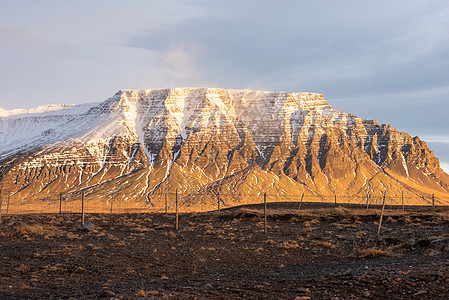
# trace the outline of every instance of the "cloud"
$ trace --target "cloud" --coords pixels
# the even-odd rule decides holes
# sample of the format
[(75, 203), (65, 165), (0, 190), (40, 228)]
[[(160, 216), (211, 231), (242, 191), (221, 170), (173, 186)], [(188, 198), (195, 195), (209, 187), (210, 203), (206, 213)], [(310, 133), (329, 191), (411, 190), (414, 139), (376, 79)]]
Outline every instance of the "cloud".
[[(0, 107), (11, 109), (21, 107), (30, 107), (52, 103), (102, 101), (122, 88), (148, 88), (173, 84), (180, 84), (182, 80), (168, 81), (172, 78), (187, 78), (187, 75), (178, 75), (177, 71), (188, 72), (186, 67), (175, 69), (164, 61), (174, 60), (174, 54), (168, 51), (167, 55), (146, 49), (138, 49), (122, 42), (143, 31), (157, 32), (167, 27), (179, 26), (200, 16), (209, 14), (209, 10), (200, 3), (175, 0), (159, 2), (132, 0), (127, 2), (98, 0), (94, 2), (81, 0), (76, 2), (46, 0), (42, 2), (28, 1), (26, 5), (13, 2), (0, 2), (2, 14), (0, 21), (0, 64), (6, 72), (0, 73), (0, 82), (2, 82), (2, 95), (0, 99)], [(170, 50), (176, 49), (179, 45), (174, 45)], [(162, 83), (162, 78), (168, 80)]]
[(319, 4), (282, 1), (280, 5), (272, 5), (266, 0), (253, 6), (232, 1), (230, 5), (213, 2), (215, 10), (222, 12), (214, 17), (203, 16), (189, 22), (166, 27), (157, 31), (150, 30), (136, 35), (127, 43), (133, 46), (156, 51), (164, 51), (175, 43), (193, 42), (204, 49), (201, 61), (209, 67), (211, 78), (226, 85), (241, 87), (248, 83), (276, 90), (293, 90), (324, 91), (328, 96), (337, 97), (352, 95), (376, 94), (380, 91), (384, 93), (396, 93), (411, 89), (416, 91), (447, 86), (445, 78), (449, 77), (447, 53), (449, 46), (446, 30), (449, 10), (435, 1), (426, 6), (418, 2), (398, 2), (381, 5), (374, 3), (360, 5), (353, 1), (343, 1), (336, 3), (328, 3), (325, 11)]
[(437, 135), (435, 136), (426, 136), (422, 137), (422, 139), (428, 142), (433, 143), (438, 143), (449, 144), (449, 135)]
[[(409, 132), (413, 135), (430, 135), (443, 134), (449, 123), (446, 114), (449, 109), (449, 86), (446, 78), (449, 78), (449, 36), (446, 29), (449, 24), (449, 6), (441, 1), (406, 1), (361, 3), (356, 1), (343, 1), (327, 3), (325, 11), (319, 3), (283, 1), (273, 6), (269, 1), (247, 2), (230, 1), (225, 3), (212, 1), (207, 7), (212, 11), (211, 16), (203, 15), (190, 21), (168, 26), (156, 31), (150, 30), (138, 33), (123, 44), (159, 53), (162, 58), (180, 45), (188, 54), (189, 48), (181, 45), (195, 44), (201, 51), (189, 67), (197, 72), (192, 78), (179, 76), (177, 81), (167, 79), (166, 83), (179, 82), (183, 85), (205, 85), (229, 88), (249, 88), (292, 91), (306, 91), (322, 93), (335, 108), (364, 117), (377, 119), (382, 123), (390, 123), (399, 130)], [(172, 77), (173, 64), (158, 64), (160, 72)]]
[(182, 85), (187, 85), (198, 84), (202, 78), (201, 71), (201, 63), (199, 60), (201, 56), (201, 49), (193, 43), (182, 43), (169, 48), (162, 52), (161, 58), (157, 65), (160, 71), (159, 75), (163, 76), (162, 81), (169, 85), (177, 86)]
[(246, 88), (262, 90), (305, 91), (322, 93), (335, 109), (390, 124), (398, 130), (421, 136), (440, 160), (443, 168), (449, 172), (449, 136), (447, 136), (449, 103), (449, 32), (449, 3), (444, 0), (410, 0), (363, 2), (353, 0), (327, 1), (324, 10), (322, 1), (255, 0), (239, 1), (196, 0), (192, 1), (177, 0), (163, 1), (131, 0), (127, 2), (104, 0), (93, 1), (82, 0), (74, 2), (46, 0), (42, 2), (28, 1), (26, 5), (13, 1), (0, 2), (0, 64), (5, 72), (0, 73), (2, 88), (0, 106), (9, 109), (55, 103), (102, 101), (120, 89), (154, 88), (184, 86), (209, 86), (227, 88)]
[(22, 27), (14, 26), (0, 26), (0, 44), (3, 48), (2, 52), (4, 52), (6, 47), (12, 48), (14, 52), (15, 51), (24, 51), (30, 53), (36, 54), (36, 52), (42, 52), (50, 49), (49, 42), (42, 38), (36, 36)]
[[(29, 1), (27, 6), (6, 2), (0, 4), (3, 15), (0, 27), (22, 29), (21, 33), (0, 33), (0, 39), (16, 45), (43, 42), (51, 48), (43, 55), (0, 50), (0, 62), (9, 72), (0, 74), (0, 80), (5, 86), (0, 106), (11, 106), (33, 101), (43, 104), (65, 100), (66, 94), (79, 101), (99, 100), (122, 88), (144, 88), (182, 86), (213, 86), (227, 88), (248, 88), (293, 91), (321, 92), (338, 109), (390, 123), (414, 134), (444, 134), (434, 131), (448, 126), (444, 112), (449, 110), (449, 88), (446, 78), (449, 78), (449, 37), (447, 31), (449, 24), (449, 7), (446, 1), (421, 1), (415, 0), (364, 2), (347, 0), (326, 2), (326, 10), (321, 2), (279, 0), (275, 3), (267, 0), (191, 1), (176, 0), (160, 2), (134, 0), (129, 2), (99, 0), (70, 2), (62, 1), (48, 1), (43, 4)], [(19, 96), (17, 89), (25, 90)]]

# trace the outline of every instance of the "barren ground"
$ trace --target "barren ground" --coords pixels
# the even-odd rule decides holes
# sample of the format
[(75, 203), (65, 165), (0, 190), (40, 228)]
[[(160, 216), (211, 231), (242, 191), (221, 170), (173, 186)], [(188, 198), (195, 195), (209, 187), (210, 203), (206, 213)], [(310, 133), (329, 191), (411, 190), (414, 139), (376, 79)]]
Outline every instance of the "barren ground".
[(149, 298), (192, 299), (350, 299), (373, 298), (412, 299), (441, 299), (449, 297), (449, 209), (386, 210), (381, 235), (377, 236), (379, 210), (348, 209), (341, 207), (297, 210), (280, 208), (273, 205), (269, 208), (267, 234), (264, 233), (263, 214), (259, 207), (233, 209), (220, 212), (181, 214), (178, 232), (174, 227), (175, 214), (87, 214), (86, 219), (94, 225), (94, 231), (82, 231), (80, 214), (18, 215), (2, 216), (0, 227), (0, 299), (89, 299), (106, 298), (132, 299), (142, 296)]

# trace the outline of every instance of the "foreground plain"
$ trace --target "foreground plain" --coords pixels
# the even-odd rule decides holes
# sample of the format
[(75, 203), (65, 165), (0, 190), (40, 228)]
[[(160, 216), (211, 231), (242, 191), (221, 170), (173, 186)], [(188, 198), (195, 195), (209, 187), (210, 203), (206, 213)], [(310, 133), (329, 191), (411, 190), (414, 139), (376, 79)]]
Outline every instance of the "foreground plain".
[(90, 231), (81, 229), (81, 218), (79, 214), (19, 215), (2, 216), (0, 227), (0, 299), (134, 299), (138, 297), (177, 299), (342, 299), (381, 298), (404, 299), (440, 299), (449, 297), (449, 209), (386, 210), (383, 220), (381, 234), (377, 235), (379, 216), (379, 210), (348, 209), (343, 207), (298, 210), (270, 208), (268, 212), (267, 232), (264, 233), (263, 212), (256, 207), (215, 212), (181, 214), (179, 220), (179, 231), (175, 231), (175, 214), (88, 214), (85, 219), (94, 224)]

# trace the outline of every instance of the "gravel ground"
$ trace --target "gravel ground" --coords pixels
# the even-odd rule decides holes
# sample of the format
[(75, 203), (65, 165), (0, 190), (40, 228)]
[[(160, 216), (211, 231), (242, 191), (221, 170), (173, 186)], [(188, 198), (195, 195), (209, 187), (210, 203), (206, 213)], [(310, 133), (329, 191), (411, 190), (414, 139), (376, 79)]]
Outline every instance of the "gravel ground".
[(386, 210), (381, 233), (377, 235), (379, 216), (379, 210), (349, 209), (345, 207), (304, 209), (300, 211), (270, 204), (267, 219), (267, 232), (264, 233), (263, 213), (258, 206), (232, 209), (220, 212), (181, 214), (178, 232), (174, 226), (175, 214), (89, 214), (85, 217), (93, 226), (82, 230), (80, 214), (50, 215), (16, 215), (2, 216), (0, 227), (0, 299), (133, 299), (137, 298), (204, 299), (365, 299), (449, 299), (449, 209)]

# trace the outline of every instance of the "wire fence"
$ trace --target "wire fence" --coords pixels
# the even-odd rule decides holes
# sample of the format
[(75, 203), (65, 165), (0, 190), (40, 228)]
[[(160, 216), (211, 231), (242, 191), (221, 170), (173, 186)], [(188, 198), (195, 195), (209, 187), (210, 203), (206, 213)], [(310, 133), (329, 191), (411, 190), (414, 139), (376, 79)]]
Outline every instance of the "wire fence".
[[(65, 194), (60, 193), (48, 194), (43, 198), (34, 198), (30, 197), (24, 198), (3, 190), (0, 196), (0, 213), (4, 215), (11, 214), (28, 214), (32, 213), (47, 214), (81, 213), (84, 209), (84, 213), (160, 213), (164, 212), (171, 213), (176, 211), (176, 202), (178, 202), (178, 211), (185, 212), (222, 210), (242, 205), (259, 204), (263, 202), (265, 193), (247, 194), (224, 193), (215, 191), (203, 193), (185, 193), (173, 191), (156, 195), (151, 198), (139, 197), (128, 197), (124, 194), (109, 194), (100, 196), (88, 190), (83, 198), (84, 191), (80, 190)], [(293, 195), (283, 194), (266, 194), (266, 199), (269, 207), (283, 207), (291, 209), (303, 209), (319, 207), (350, 206), (368, 209), (381, 206), (385, 195), (386, 208), (412, 208), (418, 206), (440, 207), (449, 205), (449, 196), (438, 196), (431, 194), (423, 196), (406, 194), (396, 195), (390, 195), (388, 193), (375, 196), (370, 194), (363, 197), (359, 195), (322, 195), (307, 193), (298, 193)]]

